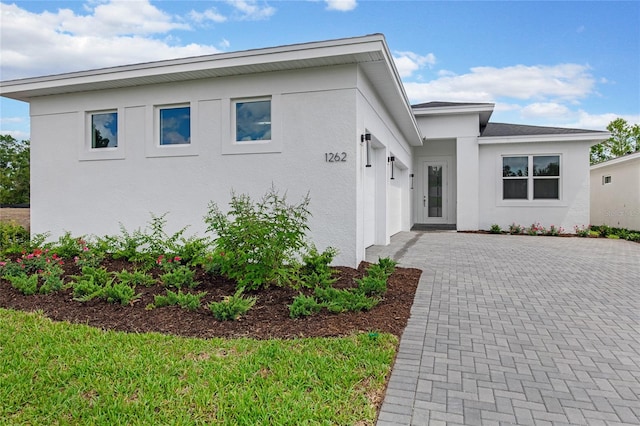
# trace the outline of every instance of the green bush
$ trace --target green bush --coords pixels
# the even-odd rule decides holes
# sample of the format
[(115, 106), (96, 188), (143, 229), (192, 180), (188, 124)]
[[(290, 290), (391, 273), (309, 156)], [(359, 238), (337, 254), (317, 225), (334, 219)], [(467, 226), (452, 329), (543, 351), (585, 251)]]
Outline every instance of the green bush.
[(502, 231), (501, 227), (497, 224), (492, 224), (489, 230), (490, 233), (495, 234), (501, 234), (502, 232)]
[(350, 289), (336, 289), (332, 287), (323, 288), (317, 286), (314, 291), (315, 296), (322, 301), (324, 306), (331, 312), (336, 313), (341, 313), (349, 311), (368, 311), (379, 303), (380, 299), (366, 296), (364, 293)]
[(64, 259), (72, 259), (75, 257), (80, 255), (85, 249), (87, 247), (85, 241), (81, 238), (72, 237), (70, 232), (66, 232), (66, 233), (58, 238), (57, 242), (52, 245), (51, 252), (55, 254)]
[(296, 279), (296, 266), (301, 250), (306, 246), (305, 234), (308, 229), (307, 221), (310, 214), (308, 207), (310, 201), (307, 195), (298, 205), (287, 205), (286, 196), (280, 196), (276, 189), (272, 188), (256, 203), (247, 195), (232, 194), (229, 211), (225, 213), (214, 203), (210, 203), (208, 213), (204, 219), (208, 226), (208, 230), (216, 235), (215, 246), (215, 264), (222, 274), (237, 281), (238, 288), (255, 289), (273, 284), (286, 286)]
[(326, 248), (321, 254), (314, 245), (309, 250), (303, 257), (303, 265), (299, 272), (299, 281), (302, 286), (310, 288), (317, 286), (329, 286), (337, 280), (333, 277), (333, 271), (329, 266), (337, 254), (337, 249), (330, 247)]
[(49, 294), (58, 291), (62, 289), (64, 283), (62, 277), (64, 271), (61, 266), (55, 264), (51, 264), (40, 274), (42, 278), (43, 282), (42, 286), (40, 287), (39, 292), (43, 294)]
[(381, 296), (385, 294), (387, 290), (387, 281), (386, 276), (374, 276), (368, 275), (360, 279), (356, 279), (357, 287), (357, 291), (367, 296)]
[(634, 232), (630, 232), (627, 236), (627, 240), (636, 242), (640, 242), (640, 233)]
[(13, 222), (0, 222), (0, 255), (18, 254), (26, 250), (30, 240), (29, 233), (24, 227)]
[(307, 296), (302, 294), (293, 299), (293, 303), (289, 306), (290, 318), (298, 318), (304, 316), (309, 316), (318, 312), (322, 309), (323, 305), (317, 301), (317, 299), (311, 296)]
[(213, 313), (214, 317), (219, 321), (236, 320), (247, 312), (257, 301), (257, 297), (244, 297), (242, 289), (239, 289), (233, 296), (225, 296), (223, 300), (219, 302), (213, 302), (208, 305), (209, 310)]
[(202, 292), (196, 294), (190, 293), (183, 293), (179, 290), (177, 293), (167, 289), (166, 295), (156, 295), (154, 298), (154, 304), (149, 307), (152, 308), (157, 307), (172, 306), (177, 305), (184, 309), (191, 311), (197, 310), (201, 305), (201, 299), (208, 293)]
[(141, 285), (148, 287), (155, 284), (156, 280), (150, 275), (143, 271), (136, 270), (132, 272), (125, 270), (114, 274), (117, 280), (122, 283), (132, 286)]
[(195, 275), (195, 271), (184, 265), (180, 265), (160, 276), (160, 279), (163, 285), (167, 287), (173, 287), (179, 289), (185, 287), (191, 288), (195, 287), (200, 283), (194, 280)]
[(386, 272), (387, 276), (390, 276), (395, 270), (395, 268), (397, 264), (397, 262), (390, 258), (379, 258), (377, 265), (381, 268)]
[(82, 302), (85, 302), (101, 296), (104, 286), (96, 282), (96, 278), (93, 276), (86, 276), (88, 277), (81, 278), (73, 282), (72, 284), (74, 300)]
[(141, 296), (135, 293), (135, 289), (126, 284), (122, 283), (116, 283), (110, 282), (102, 288), (99, 297), (105, 300), (110, 303), (114, 303), (118, 302), (122, 305), (127, 305)]
[(7, 278), (11, 283), (12, 286), (21, 292), (25, 295), (32, 295), (38, 292), (38, 274), (33, 274), (29, 276), (23, 273), (18, 275), (7, 276)]

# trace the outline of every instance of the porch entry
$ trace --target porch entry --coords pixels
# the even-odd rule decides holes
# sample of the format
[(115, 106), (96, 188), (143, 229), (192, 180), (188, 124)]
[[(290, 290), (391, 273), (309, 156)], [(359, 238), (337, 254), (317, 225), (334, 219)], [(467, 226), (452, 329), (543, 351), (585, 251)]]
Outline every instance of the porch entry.
[(429, 224), (435, 224), (448, 223), (448, 173), (447, 169), (448, 165), (446, 161), (425, 161), (423, 164), (423, 171), (422, 175), (424, 180), (422, 187), (423, 188), (422, 201), (420, 210), (422, 218), (422, 223)]

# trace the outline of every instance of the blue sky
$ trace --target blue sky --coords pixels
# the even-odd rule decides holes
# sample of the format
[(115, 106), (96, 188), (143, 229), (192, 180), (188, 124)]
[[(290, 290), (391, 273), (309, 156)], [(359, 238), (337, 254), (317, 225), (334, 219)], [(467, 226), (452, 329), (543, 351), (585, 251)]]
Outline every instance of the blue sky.
[[(497, 105), (491, 121), (595, 129), (601, 129), (618, 116), (632, 123), (640, 123), (640, 2), (596, 1), (501, 2), (321, 0), (299, 1), (200, 1), (86, 0), (82, 1), (21, 1), (1, 3), (0, 80), (7, 80), (172, 58), (284, 45), (379, 33), (384, 34), (402, 77), (411, 104), (432, 101), (493, 102)], [(23, 140), (29, 137), (28, 105), (1, 98), (0, 132)]]

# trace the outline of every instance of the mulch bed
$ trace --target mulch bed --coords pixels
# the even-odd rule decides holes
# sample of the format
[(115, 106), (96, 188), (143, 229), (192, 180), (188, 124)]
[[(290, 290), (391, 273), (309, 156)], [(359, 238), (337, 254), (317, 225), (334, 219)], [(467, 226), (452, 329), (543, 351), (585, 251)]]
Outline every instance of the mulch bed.
[[(200, 338), (238, 338), (243, 337), (259, 339), (345, 336), (357, 332), (385, 332), (400, 336), (407, 323), (421, 271), (417, 269), (397, 268), (388, 280), (388, 290), (380, 304), (368, 312), (332, 314), (323, 309), (320, 313), (304, 318), (290, 319), (288, 306), (299, 292), (290, 288), (273, 287), (246, 294), (258, 296), (258, 300), (245, 316), (236, 321), (217, 321), (206, 306), (213, 301), (220, 301), (225, 296), (235, 293), (235, 283), (218, 276), (211, 275), (198, 268), (196, 279), (200, 283), (192, 292), (208, 292), (202, 300), (202, 307), (193, 312), (177, 307), (145, 308), (154, 301), (154, 295), (165, 294), (165, 287), (159, 284), (148, 287), (137, 286), (136, 290), (142, 297), (130, 305), (113, 304), (100, 300), (85, 302), (74, 301), (70, 288), (50, 295), (24, 295), (12, 287), (8, 281), (0, 279), (0, 307), (26, 311), (40, 310), (48, 317), (54, 320), (85, 324), (107, 330), (115, 330), (137, 333), (152, 332)], [(338, 279), (334, 286), (340, 288), (354, 286), (353, 279), (362, 277), (368, 264), (364, 261), (358, 268), (336, 267)], [(119, 271), (132, 268), (127, 262), (110, 260), (104, 264), (111, 271)], [(65, 265), (67, 274), (79, 274), (79, 270), (73, 265)]]

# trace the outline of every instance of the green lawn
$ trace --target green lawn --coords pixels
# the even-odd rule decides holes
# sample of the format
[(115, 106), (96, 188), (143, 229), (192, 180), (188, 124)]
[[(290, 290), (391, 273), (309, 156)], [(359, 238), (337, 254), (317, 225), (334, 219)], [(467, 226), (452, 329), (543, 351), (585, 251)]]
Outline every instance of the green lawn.
[(289, 340), (214, 339), (208, 340), (153, 334), (130, 334), (101, 330), (86, 326), (54, 322), (40, 314), (0, 309), (0, 424), (59, 425), (108, 425), (275, 424), (374, 424), (377, 410), (371, 400), (380, 397), (395, 354), (397, 337), (387, 334), (364, 334), (343, 338), (324, 338)]

